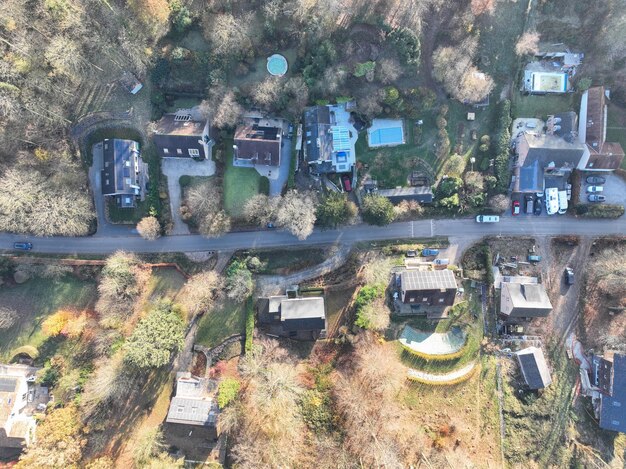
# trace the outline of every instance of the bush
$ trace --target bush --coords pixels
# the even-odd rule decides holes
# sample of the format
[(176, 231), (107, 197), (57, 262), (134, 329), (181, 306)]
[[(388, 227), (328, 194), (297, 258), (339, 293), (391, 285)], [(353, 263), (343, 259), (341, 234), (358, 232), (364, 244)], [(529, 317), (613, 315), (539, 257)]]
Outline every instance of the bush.
[(322, 226), (324, 226), (336, 228), (337, 226), (351, 223), (357, 215), (357, 209), (354, 203), (349, 200), (345, 195), (333, 192), (323, 198), (317, 208), (317, 222)]
[(388, 34), (388, 38), (396, 45), (395, 49), (403, 63), (410, 65), (415, 65), (419, 64), (420, 54), (420, 42), (418, 36), (408, 28), (403, 27), (394, 29)]
[(577, 215), (586, 218), (608, 218), (612, 219), (621, 217), (625, 212), (624, 206), (617, 204), (599, 204), (595, 205), (587, 204), (577, 204), (575, 210)]
[(319, 434), (326, 433), (332, 429), (333, 415), (330, 398), (327, 393), (323, 393), (315, 389), (311, 389), (304, 392), (299, 402), (301, 414), (303, 419), (312, 431)]
[(486, 272), (486, 278), (488, 290), (490, 289), (494, 282), (494, 276), (492, 268), (492, 253), (490, 248), (488, 244), (485, 244), (483, 249), (484, 261)]
[(249, 298), (246, 307), (246, 321), (245, 340), (245, 344), (244, 348), (246, 354), (250, 354), (252, 352), (253, 344), (253, 337), (255, 325), (255, 320), (253, 302), (251, 298)]
[(376, 63), (372, 61), (368, 61), (368, 62), (361, 63), (357, 63), (355, 67), (354, 73), (353, 73), (355, 77), (361, 77), (365, 76), (369, 73), (373, 73), (375, 68)]
[(240, 389), (240, 382), (233, 378), (224, 378), (219, 382), (218, 389), (218, 393), (217, 400), (219, 408), (222, 409), (225, 407), (236, 398)]
[(364, 196), (362, 208), (363, 212), (363, 219), (366, 223), (379, 226), (387, 225), (394, 220), (395, 214), (393, 204), (385, 197), (375, 194)]

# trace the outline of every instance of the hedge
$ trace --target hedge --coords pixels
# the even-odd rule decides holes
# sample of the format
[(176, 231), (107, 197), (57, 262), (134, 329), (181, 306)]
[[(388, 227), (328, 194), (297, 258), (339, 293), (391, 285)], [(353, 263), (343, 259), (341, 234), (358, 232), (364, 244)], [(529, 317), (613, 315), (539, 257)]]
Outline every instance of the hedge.
[(607, 218), (611, 219), (618, 218), (624, 215), (625, 211), (624, 206), (617, 204), (599, 204), (595, 205), (591, 204), (577, 204), (575, 210), (577, 215), (584, 218)]
[(502, 192), (507, 192), (511, 178), (511, 173), (509, 168), (510, 150), (510, 139), (511, 141), (510, 127), (512, 123), (511, 114), (511, 103), (508, 99), (502, 102), (500, 111), (498, 140), (496, 148), (495, 165), (496, 176), (498, 180), (496, 187), (497, 191)]
[(253, 338), (255, 323), (253, 301), (251, 297), (246, 301), (246, 317), (245, 340), (245, 344), (244, 349), (246, 354), (252, 353), (253, 343)]

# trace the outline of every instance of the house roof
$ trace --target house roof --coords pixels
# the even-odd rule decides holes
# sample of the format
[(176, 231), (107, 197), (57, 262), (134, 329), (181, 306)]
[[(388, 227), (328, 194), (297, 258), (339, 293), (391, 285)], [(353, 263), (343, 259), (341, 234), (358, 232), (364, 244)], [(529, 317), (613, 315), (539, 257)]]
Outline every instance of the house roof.
[(523, 376), (527, 384), (530, 389), (541, 389), (546, 387), (551, 384), (552, 380), (542, 350), (536, 347), (529, 347), (516, 353)]
[(428, 203), (432, 202), (433, 196), (432, 188), (429, 186), (414, 186), (412, 187), (406, 187), (391, 189), (386, 189), (378, 190), (378, 194), (394, 201), (407, 200), (415, 200), (419, 202)]
[(154, 130), (156, 135), (170, 135), (202, 137), (206, 123), (206, 119), (202, 119), (197, 115), (190, 111), (182, 111), (177, 113), (165, 114), (156, 124)]
[(327, 106), (315, 106), (304, 109), (304, 138), (305, 142), (306, 158), (308, 162), (330, 161), (331, 159), (333, 148), (332, 144), (333, 140), (333, 136), (330, 131), (331, 123), (330, 108)]
[(325, 329), (325, 316), (324, 297), (285, 298), (281, 302), (281, 320), (284, 330), (289, 331)]
[(595, 148), (601, 147), (605, 140), (606, 136), (606, 98), (603, 86), (590, 88), (587, 92), (587, 104), (586, 137), (586, 143)]
[(526, 166), (518, 167), (517, 170), (518, 174), (515, 183), (514, 192), (539, 192), (544, 190), (543, 169), (537, 159)]
[(520, 317), (546, 317), (553, 308), (542, 284), (503, 283), (502, 282), (501, 299), (501, 304), (504, 308), (510, 300), (511, 305), (510, 315)]
[[(102, 191), (103, 195), (136, 195), (136, 190), (132, 186), (136, 186), (136, 174), (135, 157), (139, 157), (139, 143), (133, 140), (111, 139), (107, 139), (102, 142), (103, 148)], [(140, 158), (137, 163), (141, 172), (142, 164)]]
[(400, 273), (402, 290), (406, 291), (420, 291), (457, 289), (457, 284), (452, 270), (444, 269), (446, 270), (425, 271), (415, 270), (406, 270)]
[(575, 111), (569, 111), (569, 112), (554, 114), (554, 134), (562, 138), (568, 142), (575, 142), (578, 131), (578, 117)]
[[(575, 168), (578, 164), (585, 151), (585, 146), (577, 141), (569, 142), (556, 135), (540, 135), (528, 133), (524, 133), (521, 137), (526, 144), (528, 149), (527, 154), (520, 153), (520, 166), (528, 166), (537, 160), (542, 168), (547, 168), (552, 162), (558, 168), (568, 167)], [(520, 146), (525, 149), (525, 144)]]
[(257, 124), (254, 120), (248, 119), (243, 124), (238, 126), (235, 133), (234, 142), (237, 147), (236, 152), (236, 159), (250, 160), (256, 164), (263, 165), (278, 166), (280, 163), (281, 141), (282, 129), (276, 127), (264, 126)]
[(204, 426), (215, 425), (219, 411), (216, 403), (214, 397), (217, 386), (214, 380), (192, 376), (190, 372), (177, 372), (176, 396), (171, 401), (166, 420), (169, 423), (176, 423), (192, 425), (200, 425)]
[(602, 403), (600, 415), (600, 428), (626, 433), (626, 355), (616, 353), (613, 357), (612, 387), (610, 396), (602, 396)]
[(17, 377), (8, 377), (0, 377), (0, 427), (4, 427), (10, 418), (19, 384)]

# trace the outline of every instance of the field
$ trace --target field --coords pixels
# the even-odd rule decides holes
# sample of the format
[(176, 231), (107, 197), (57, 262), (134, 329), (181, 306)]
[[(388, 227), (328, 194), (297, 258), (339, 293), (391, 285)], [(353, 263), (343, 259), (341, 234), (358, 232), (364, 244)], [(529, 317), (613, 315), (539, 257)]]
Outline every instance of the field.
[(42, 322), (50, 315), (63, 307), (74, 310), (83, 310), (93, 304), (96, 298), (96, 285), (92, 282), (82, 281), (72, 276), (67, 275), (59, 279), (46, 279), (34, 278), (22, 284), (0, 287), (0, 303), (4, 306), (15, 310), (18, 314), (19, 320), (12, 328), (5, 330), (0, 330), (0, 360), (6, 363), (11, 357), (11, 351), (18, 347), (28, 345), (38, 348), (45, 342), (46, 338), (41, 329)]
[(261, 175), (253, 168), (233, 167), (232, 140), (225, 142), (226, 153), (225, 170), (223, 184), (224, 207), (227, 213), (234, 217), (241, 217), (243, 214), (243, 208), (247, 200), (259, 193)]
[(215, 307), (214, 310), (207, 313), (200, 319), (195, 339), (195, 343), (208, 347), (214, 347), (231, 335), (245, 332), (246, 303), (236, 303), (227, 299), (222, 304)]

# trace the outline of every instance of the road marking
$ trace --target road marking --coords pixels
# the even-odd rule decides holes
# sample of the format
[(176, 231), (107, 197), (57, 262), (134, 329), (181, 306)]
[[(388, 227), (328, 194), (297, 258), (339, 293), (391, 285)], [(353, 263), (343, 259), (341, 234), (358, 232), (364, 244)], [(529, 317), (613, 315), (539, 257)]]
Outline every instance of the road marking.
[(411, 237), (414, 238), (414, 223), (415, 222), (411, 221)]
[(434, 222), (432, 218), (430, 221), (430, 237), (433, 237), (434, 235)]

